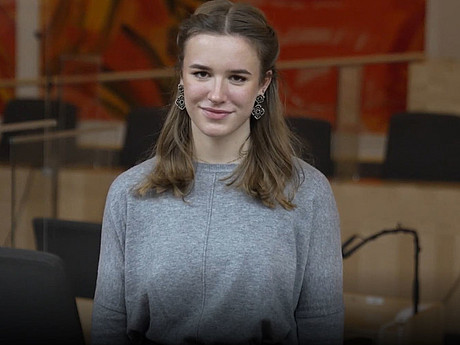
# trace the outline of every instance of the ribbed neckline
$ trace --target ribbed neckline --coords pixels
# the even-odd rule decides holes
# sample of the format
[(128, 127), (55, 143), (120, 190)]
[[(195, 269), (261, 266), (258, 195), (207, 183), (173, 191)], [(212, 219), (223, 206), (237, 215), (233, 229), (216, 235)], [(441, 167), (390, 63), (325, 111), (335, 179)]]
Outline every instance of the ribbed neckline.
[(198, 162), (195, 162), (196, 172), (202, 171), (205, 172), (231, 172), (235, 169), (238, 164), (237, 163), (225, 164), (214, 164)]

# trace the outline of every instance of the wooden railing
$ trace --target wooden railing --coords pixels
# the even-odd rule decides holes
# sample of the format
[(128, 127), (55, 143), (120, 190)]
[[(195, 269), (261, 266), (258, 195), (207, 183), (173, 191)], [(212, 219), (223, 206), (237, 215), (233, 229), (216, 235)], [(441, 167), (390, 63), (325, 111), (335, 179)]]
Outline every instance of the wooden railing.
[[(360, 120), (361, 90), (362, 82), (362, 71), (365, 66), (377, 64), (410, 63), (423, 61), (425, 57), (423, 52), (408, 52), (404, 53), (322, 58), (279, 61), (277, 66), (280, 71), (287, 70), (297, 70), (321, 68), (337, 68), (338, 72), (337, 95), (337, 114), (335, 130), (335, 147), (333, 151), (334, 161), (358, 161), (359, 133), (362, 127)], [(44, 76), (34, 79), (0, 79), (0, 88), (12, 88), (24, 86), (55, 87), (86, 83), (107, 83), (121, 81), (155, 79), (169, 79), (175, 76), (175, 68), (170, 67), (146, 70), (113, 72), (106, 72), (94, 74), (70, 75), (60, 75)]]
[[(94, 74), (70, 75), (63, 75), (43, 76), (38, 78), (20, 79), (0, 79), (0, 88), (11, 88), (21, 86), (42, 86), (51, 85), (55, 86), (62, 85), (87, 83), (88, 82), (99, 82), (104, 83), (109, 82), (129, 80), (156, 79), (165, 79), (172, 78), (175, 73), (174, 68), (169, 67), (167, 68), (161, 68), (145, 70), (113, 72), (105, 72)], [(424, 60), (424, 54), (421, 52), (411, 52), (409, 53), (403, 53), (341, 57), (306, 59), (283, 61), (278, 62), (277, 66), (279, 70), (306, 69), (329, 67), (336, 67), (341, 68), (345, 67), (362, 66), (374, 64), (383, 64), (413, 62)]]

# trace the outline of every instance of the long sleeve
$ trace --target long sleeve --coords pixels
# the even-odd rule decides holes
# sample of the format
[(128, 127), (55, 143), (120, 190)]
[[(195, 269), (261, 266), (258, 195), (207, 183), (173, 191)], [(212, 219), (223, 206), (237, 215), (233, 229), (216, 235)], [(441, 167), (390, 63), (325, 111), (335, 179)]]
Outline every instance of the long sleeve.
[(335, 202), (328, 180), (324, 178), (319, 180), (316, 190), (316, 196), (312, 203), (312, 224), (310, 224), (312, 231), (309, 244), (307, 260), (299, 303), (296, 312), (296, 318), (299, 344), (342, 344), (344, 315), (343, 302), (342, 263), (339, 219)]
[(93, 309), (91, 338), (92, 344), (127, 344), (129, 341), (127, 335), (127, 320), (125, 304), (124, 273), (124, 237), (125, 221), (123, 215), (126, 214), (124, 198), (114, 192), (112, 187), (107, 197), (103, 220), (100, 257), (96, 290)]
[(112, 185), (108, 195), (104, 214), (100, 262), (93, 314), (93, 344), (121, 344), (147, 342), (162, 344), (213, 343), (237, 344), (273, 342), (289, 344), (338, 344), (342, 338), (343, 318), (342, 289), (342, 270), (338, 215), (327, 179), (308, 164), (301, 162), (305, 177), (304, 182), (297, 191), (294, 202), (298, 206), (293, 210), (286, 210), (281, 207), (268, 208), (238, 189), (229, 187), (221, 180), (233, 172), (234, 166), (201, 164), (197, 165), (194, 187), (185, 202), (169, 193), (141, 198), (130, 191), (151, 169), (153, 161), (147, 161), (121, 174)]

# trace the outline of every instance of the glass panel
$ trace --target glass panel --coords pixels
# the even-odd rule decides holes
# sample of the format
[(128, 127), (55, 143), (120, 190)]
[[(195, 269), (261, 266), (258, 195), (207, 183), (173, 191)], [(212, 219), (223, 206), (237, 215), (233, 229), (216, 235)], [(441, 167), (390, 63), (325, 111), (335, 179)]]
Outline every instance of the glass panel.
[(35, 239), (33, 234), (32, 223), (34, 218), (45, 217), (75, 219), (94, 221), (101, 221), (105, 197), (111, 182), (120, 172), (118, 165), (118, 150), (96, 147), (82, 146), (78, 143), (87, 141), (85, 137), (91, 135), (113, 135), (115, 127), (108, 125), (77, 130), (49, 130), (45, 132), (11, 137), (10, 144), (11, 191), (11, 225), (10, 242), (11, 246), (22, 248), (35, 248)]

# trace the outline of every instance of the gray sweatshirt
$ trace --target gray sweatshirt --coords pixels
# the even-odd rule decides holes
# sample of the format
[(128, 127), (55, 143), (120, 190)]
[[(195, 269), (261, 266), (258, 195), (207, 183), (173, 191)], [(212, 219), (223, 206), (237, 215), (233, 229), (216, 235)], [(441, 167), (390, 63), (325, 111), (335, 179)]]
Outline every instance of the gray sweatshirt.
[(197, 164), (194, 188), (184, 201), (168, 192), (159, 195), (137, 196), (132, 190), (152, 170), (153, 158), (121, 174), (113, 183), (108, 194), (104, 213), (101, 250), (92, 324), (92, 343), (97, 344), (117, 344), (138, 343), (169, 344), (341, 344), (343, 331), (342, 266), (339, 220), (334, 199), (327, 179), (314, 168), (302, 161), (303, 182), (294, 200), (297, 207), (290, 212), (279, 206), (271, 209), (236, 188), (226, 186), (222, 179), (231, 173), (235, 165)]

